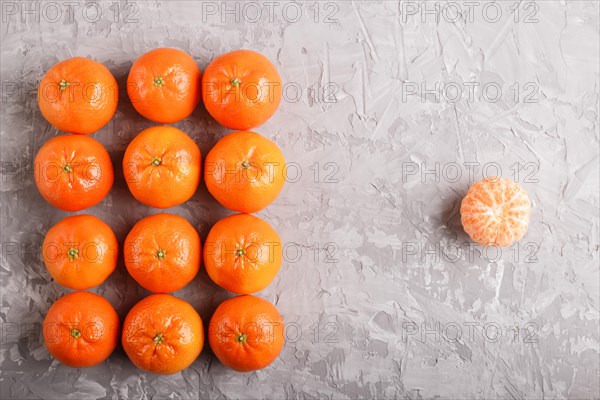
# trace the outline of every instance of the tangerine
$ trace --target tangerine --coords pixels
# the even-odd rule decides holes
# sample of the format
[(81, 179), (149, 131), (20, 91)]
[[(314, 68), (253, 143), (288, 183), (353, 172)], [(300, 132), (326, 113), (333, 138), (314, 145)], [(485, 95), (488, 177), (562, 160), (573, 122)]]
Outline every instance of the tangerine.
[(162, 213), (144, 218), (136, 223), (125, 239), (124, 254), (126, 268), (131, 275), (141, 286), (150, 291), (160, 293), (177, 291), (190, 283), (199, 271), (201, 259), (201, 244), (199, 235), (192, 225), (185, 219), (177, 215)]
[(104, 361), (114, 350), (118, 343), (120, 331), (119, 327), (120, 323), (117, 313), (109, 302), (97, 294), (86, 292), (74, 292), (60, 298), (52, 304), (43, 322), (43, 335), (46, 346), (50, 354), (62, 363), (74, 368), (81, 368), (94, 366)]
[(217, 57), (207, 66), (202, 81), (204, 105), (212, 117), (222, 125), (230, 129), (239, 130), (248, 130), (263, 124), (275, 113), (281, 101), (282, 91), (281, 79), (274, 65), (262, 54), (249, 50), (237, 50)]
[(249, 131), (239, 131), (224, 136), (210, 151), (206, 156), (204, 173), (207, 189), (222, 205), (232, 210), (244, 213), (251, 213), (259, 211), (266, 207), (276, 199), (284, 185), (285, 158), (276, 144), (257, 133)]
[(49, 203), (55, 207), (65, 211), (78, 211), (96, 205), (110, 192), (114, 179), (113, 166), (109, 154), (99, 142), (89, 136), (75, 135), (61, 135), (48, 140), (39, 150), (34, 161), (34, 178), (39, 191), (43, 198)]
[(85, 214), (66, 217), (53, 226), (46, 234), (43, 245), (43, 256), (44, 262), (49, 272), (56, 282), (67, 288), (79, 290), (84, 290), (100, 285), (116, 268), (118, 257), (118, 242), (111, 228), (106, 223), (94, 216)]
[(207, 273), (214, 282), (225, 289), (238, 294), (248, 294), (260, 291), (268, 286), (279, 271), (282, 260), (282, 249), (281, 240), (275, 230), (265, 221), (255, 216), (247, 214), (237, 214), (225, 218), (217, 222), (210, 231), (205, 242), (204, 261)]
[(196, 191), (200, 181), (201, 173), (201, 155), (200, 150), (193, 140), (179, 129), (168, 126), (156, 126), (144, 130), (137, 135), (127, 147), (123, 160), (123, 168), (127, 184), (132, 195), (139, 201), (152, 207), (164, 209), (184, 203), (191, 198)]
[(256, 370), (264, 368), (273, 362), (281, 352), (284, 344), (284, 323), (283, 319), (275, 307), (269, 301), (250, 295), (243, 295), (226, 300), (218, 306), (209, 323), (209, 343), (216, 357), (226, 366), (237, 371), (244, 372)]
[(130, 71), (127, 82), (128, 95), (135, 109), (143, 116), (155, 122), (167, 124), (179, 121), (189, 116), (197, 106), (201, 98), (201, 72), (194, 60), (190, 55), (178, 49), (170, 48), (158, 48), (142, 55), (135, 61)]
[(116, 112), (118, 101), (118, 85), (114, 77), (108, 69), (100, 63), (83, 57), (75, 57), (58, 63), (51, 68), (44, 76), (40, 82), (38, 90), (38, 102), (40, 111), (47, 121), (57, 128), (62, 131), (79, 134), (89, 134), (97, 131), (109, 122)]
[(462, 223), (465, 231), (475, 242), (485, 246), (510, 246), (524, 236), (528, 227), (531, 211), (531, 202), (526, 192), (516, 183), (511, 180), (500, 177), (489, 177), (473, 184), (462, 201), (460, 210)]
[(127, 315), (123, 324), (122, 343), (125, 352), (136, 367), (158, 374), (172, 374), (188, 368), (200, 354), (204, 343), (204, 336), (202, 320), (196, 311), (189, 303), (168, 294), (155, 294), (147, 297), (136, 304)]

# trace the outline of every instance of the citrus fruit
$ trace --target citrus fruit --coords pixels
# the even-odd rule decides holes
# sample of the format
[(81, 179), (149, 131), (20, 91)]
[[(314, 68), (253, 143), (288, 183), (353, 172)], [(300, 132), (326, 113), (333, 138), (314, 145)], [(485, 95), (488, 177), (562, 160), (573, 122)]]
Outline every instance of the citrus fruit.
[(87, 292), (74, 292), (60, 298), (52, 304), (43, 322), (43, 335), (46, 346), (50, 354), (62, 363), (75, 368), (82, 368), (96, 365), (104, 361), (113, 351), (118, 343), (120, 331), (118, 315), (110, 303), (99, 295)]
[(230, 129), (241, 130), (248, 130), (263, 124), (275, 113), (281, 101), (282, 89), (281, 79), (274, 65), (262, 54), (248, 50), (238, 50), (217, 57), (208, 65), (202, 78), (203, 98), (204, 104), (207, 110), (214, 119), (222, 125)]
[(217, 222), (210, 231), (205, 242), (204, 261), (207, 273), (214, 282), (225, 289), (238, 294), (250, 294), (266, 288), (272, 281), (278, 272), (282, 261), (282, 249), (281, 240), (275, 230), (265, 221), (255, 216), (247, 214), (237, 214), (225, 218)]
[(111, 228), (97, 217), (86, 214), (66, 217), (53, 226), (46, 234), (43, 245), (43, 256), (44, 262), (49, 272), (56, 282), (67, 288), (79, 290), (84, 290), (100, 285), (116, 268), (118, 256), (118, 242)]
[(274, 201), (284, 186), (284, 176), (285, 160), (280, 150), (276, 144), (257, 133), (248, 131), (240, 131), (226, 135), (211, 149), (206, 158), (205, 165), (205, 179), (208, 190), (223, 206), (238, 212), (249, 213), (260, 211)]
[(489, 177), (473, 184), (462, 201), (460, 210), (462, 223), (465, 231), (475, 242), (485, 246), (510, 246), (523, 237), (527, 230), (531, 212), (531, 202), (526, 192), (516, 182), (500, 177)]
[(237, 371), (244, 372), (256, 370), (264, 368), (273, 362), (280, 353), (284, 344), (284, 323), (283, 319), (275, 307), (269, 301), (250, 295), (244, 295), (226, 300), (218, 306), (209, 323), (209, 342), (211, 349), (222, 364)]
[(41, 113), (52, 125), (62, 131), (80, 134), (89, 134), (97, 131), (109, 122), (115, 113), (118, 101), (118, 84), (109, 70), (102, 64), (83, 57), (76, 57), (57, 63), (47, 72), (40, 82), (38, 90), (38, 102)]
[(168, 126), (156, 126), (144, 130), (137, 135), (127, 147), (123, 160), (123, 168), (127, 184), (132, 195), (139, 201), (147, 205), (157, 208), (166, 208), (181, 204), (190, 199), (196, 191), (200, 181), (201, 167), (201, 151), (191, 138), (179, 129)]
[(114, 178), (113, 166), (108, 153), (100, 143), (89, 136), (73, 135), (61, 135), (48, 140), (39, 150), (34, 161), (34, 178), (38, 189), (43, 198), (53, 206), (65, 211), (78, 211), (98, 204), (108, 193), (112, 186)]
[(201, 72), (192, 57), (183, 51), (172, 48), (158, 48), (142, 55), (134, 63), (130, 71), (127, 82), (127, 89), (129, 97), (135, 109), (143, 116), (155, 122), (168, 124), (179, 121), (190, 115), (197, 106), (201, 98)]
[(135, 366), (144, 370), (159, 374), (172, 374), (183, 370), (192, 364), (201, 352), (204, 342), (203, 324), (199, 315), (189, 303), (168, 294), (155, 294), (147, 297), (136, 304), (130, 311), (126, 317), (123, 325), (122, 344), (126, 353)]
[(201, 244), (199, 235), (192, 225), (185, 219), (176, 215), (164, 213), (147, 217), (137, 222), (127, 236), (124, 246), (124, 256), (126, 268), (131, 275), (141, 286), (150, 291), (160, 293), (177, 291), (187, 285), (196, 275), (200, 267), (201, 257)]

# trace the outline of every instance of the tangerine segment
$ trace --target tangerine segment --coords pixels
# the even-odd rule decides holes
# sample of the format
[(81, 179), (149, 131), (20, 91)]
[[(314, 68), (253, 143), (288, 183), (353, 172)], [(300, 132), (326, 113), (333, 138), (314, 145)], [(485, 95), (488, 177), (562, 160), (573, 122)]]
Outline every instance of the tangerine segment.
[(158, 374), (172, 374), (183, 370), (190, 366), (201, 353), (204, 342), (204, 336), (202, 320), (196, 311), (189, 303), (168, 294), (154, 294), (138, 302), (130, 311), (126, 317), (123, 325), (122, 344), (125, 351), (130, 359), (138, 368)]
[(217, 222), (210, 231), (205, 242), (204, 261), (207, 273), (214, 282), (225, 289), (235, 293), (246, 294), (257, 292), (265, 288), (271, 283), (278, 272), (282, 261), (282, 249), (281, 240), (275, 230), (265, 221), (255, 216), (246, 214), (237, 214), (225, 218)]
[(104, 361), (111, 354), (118, 344), (120, 329), (120, 323), (117, 313), (109, 302), (97, 294), (86, 292), (74, 292), (60, 298), (52, 304), (43, 322), (43, 338), (49, 353), (62, 363), (74, 368), (81, 368), (94, 366)]
[(168, 126), (156, 126), (144, 130), (137, 135), (127, 147), (123, 160), (123, 168), (127, 184), (132, 195), (143, 204), (162, 209), (182, 204), (193, 196), (199, 184), (201, 175), (201, 155), (200, 150), (193, 140), (179, 129)]
[(242, 295), (225, 301), (218, 306), (209, 324), (209, 341), (211, 348), (216, 356), (224, 365), (237, 371), (244, 372), (265, 368), (275, 360), (282, 350), (284, 343), (284, 321), (274, 305), (263, 299), (249, 295)]
[(184, 287), (193, 280), (200, 268), (201, 256), (201, 245), (200, 238), (195, 228), (185, 219), (176, 215), (164, 213), (150, 216), (138, 221), (127, 236), (124, 246), (124, 255), (126, 268), (131, 275), (141, 286), (150, 291), (159, 293), (174, 292)]
[(469, 189), (461, 204), (461, 219), (465, 232), (476, 242), (485, 246), (510, 246), (524, 236), (528, 227), (531, 211), (531, 202), (526, 192), (516, 182), (500, 177), (489, 177), (473, 184)]

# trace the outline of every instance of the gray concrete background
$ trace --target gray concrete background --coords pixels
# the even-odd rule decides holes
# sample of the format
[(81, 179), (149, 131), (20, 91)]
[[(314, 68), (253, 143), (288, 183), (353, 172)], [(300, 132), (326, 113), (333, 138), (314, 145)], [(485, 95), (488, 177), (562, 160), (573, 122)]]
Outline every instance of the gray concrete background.
[[(438, 4), (438, 22), (433, 2), (308, 1), (303, 3), (169, 2), (76, 2), (72, 5), (2, 1), (2, 178), (1, 355), (0, 398), (294, 398), (599, 399), (599, 136), (598, 132), (599, 20), (597, 1), (522, 1)], [(107, 146), (117, 171), (114, 188), (101, 204), (87, 211), (107, 221), (121, 241), (137, 220), (156, 211), (137, 203), (127, 190), (120, 165), (125, 146), (143, 128), (154, 125), (135, 113), (124, 92), (127, 73), (136, 57), (158, 46), (178, 47), (192, 54), (202, 69), (218, 54), (243, 47), (260, 51), (274, 61), (283, 79), (287, 95), (276, 115), (257, 131), (277, 142), (290, 164), (288, 181), (279, 199), (260, 214), (278, 230), (285, 244), (286, 259), (274, 283), (258, 295), (274, 302), (286, 320), (287, 343), (280, 357), (264, 371), (240, 375), (224, 368), (206, 347), (194, 365), (182, 373), (161, 378), (135, 369), (120, 348), (101, 366), (83, 370), (71, 369), (51, 359), (41, 339), (41, 322), (51, 303), (68, 291), (52, 282), (41, 261), (39, 248), (48, 229), (66, 215), (45, 203), (33, 183), (32, 160), (39, 147), (58, 132), (40, 116), (35, 97), (36, 84), (54, 63), (73, 56), (85, 56), (106, 64), (122, 87), (116, 118), (93, 136)], [(500, 252), (471, 245), (460, 225), (459, 203), (471, 182), (496, 173), (520, 182), (532, 199), (533, 213), (529, 231), (520, 243)], [(122, 316), (146, 294), (128, 275), (121, 260), (116, 272), (95, 291), (109, 300)], [(210, 226), (228, 213), (202, 187), (187, 204), (168, 210), (188, 218), (205, 238)], [(206, 322), (218, 304), (231, 295), (214, 286), (204, 271), (178, 295), (193, 304)], [(204, 155), (225, 132), (201, 107), (188, 120), (175, 124), (197, 141)]]

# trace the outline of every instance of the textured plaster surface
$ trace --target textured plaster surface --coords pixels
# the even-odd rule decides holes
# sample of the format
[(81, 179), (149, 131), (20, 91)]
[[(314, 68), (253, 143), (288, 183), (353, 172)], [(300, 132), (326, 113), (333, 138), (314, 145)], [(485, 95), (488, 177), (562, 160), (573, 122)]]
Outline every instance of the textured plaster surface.
[[(471, 6), (458, 2), (462, 19), (439, 1), (440, 21), (419, 3), (334, 1), (258, 4), (263, 13), (257, 23), (257, 9), (232, 2), (153, 1), (124, 3), (75, 1), (72, 10), (58, 1), (58, 10), (31, 3), (2, 1), (2, 115), (1, 136), (2, 166), (1, 215), (2, 245), (0, 321), (2, 325), (0, 398), (288, 398), (599, 399), (599, 340), (599, 17), (597, 1), (500, 2), (500, 14), (485, 1)], [(139, 131), (154, 124), (136, 113), (124, 92), (128, 70), (136, 57), (158, 46), (178, 47), (190, 53), (202, 69), (218, 54), (244, 47), (262, 52), (276, 64), (288, 92), (277, 114), (257, 131), (278, 143), (290, 165), (287, 183), (280, 197), (259, 215), (271, 223), (283, 238), (286, 260), (272, 285), (258, 294), (274, 303), (286, 320), (287, 343), (280, 357), (266, 370), (245, 374), (230, 372), (215, 359), (208, 347), (189, 369), (171, 376), (157, 376), (135, 369), (120, 347), (105, 363), (90, 369), (70, 369), (51, 359), (41, 338), (41, 322), (51, 303), (68, 291), (52, 281), (41, 260), (40, 247), (47, 229), (67, 215), (44, 202), (33, 181), (33, 157), (43, 143), (59, 133), (41, 117), (36, 100), (36, 84), (54, 63), (76, 55), (103, 62), (113, 73), (120, 84), (120, 105), (113, 120), (93, 136), (106, 146), (115, 165), (116, 183), (104, 202), (86, 211), (108, 222), (121, 242), (136, 220), (159, 211), (139, 204), (128, 192), (120, 164), (126, 145)], [(518, 181), (531, 196), (533, 213), (529, 231), (518, 245), (498, 252), (472, 245), (461, 227), (459, 209), (461, 199), (473, 181), (496, 173)], [(95, 291), (110, 300), (121, 317), (146, 294), (127, 273), (121, 256), (116, 272)], [(211, 198), (204, 185), (187, 204), (168, 210), (188, 218), (205, 238), (212, 224), (229, 213)], [(203, 270), (178, 296), (192, 303), (206, 323), (219, 303), (232, 295), (214, 285)], [(200, 107), (188, 119), (176, 124), (197, 142), (204, 155), (226, 132)]]

